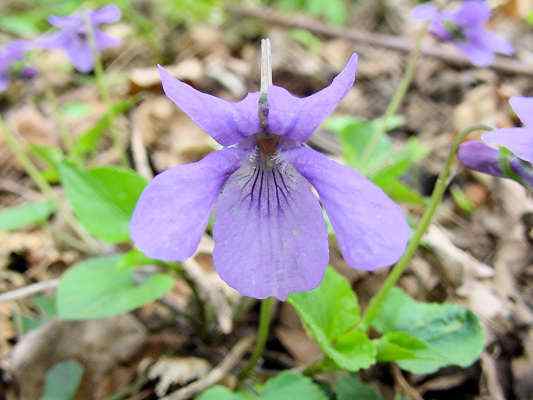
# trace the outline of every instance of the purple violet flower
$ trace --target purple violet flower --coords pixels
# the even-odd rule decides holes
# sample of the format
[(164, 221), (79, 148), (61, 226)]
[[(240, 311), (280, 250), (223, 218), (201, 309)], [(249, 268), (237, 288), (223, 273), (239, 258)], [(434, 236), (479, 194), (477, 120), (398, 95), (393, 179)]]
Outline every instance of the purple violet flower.
[(96, 50), (100, 52), (108, 48), (116, 47), (120, 44), (120, 40), (105, 33), (99, 29), (99, 25), (117, 22), (121, 17), (121, 11), (116, 5), (108, 5), (94, 11), (88, 11), (84, 13), (76, 13), (69, 16), (49, 16), (49, 23), (60, 29), (59, 31), (44, 35), (36, 41), (40, 47), (51, 49), (56, 48), (64, 50), (73, 66), (80, 72), (85, 73), (90, 72), (94, 66), (94, 56), (90, 45), (87, 18), (89, 19), (93, 29)]
[(0, 92), (5, 91), (8, 87), (12, 77), (12, 66), (23, 59), (27, 51), (31, 50), (31, 44), (29, 41), (21, 40), (15, 40), (5, 45), (0, 51)]
[(484, 28), (492, 13), (487, 3), (482, 0), (468, 0), (463, 2), (457, 10), (451, 11), (439, 11), (437, 7), (431, 4), (423, 4), (416, 7), (412, 10), (412, 17), (418, 20), (430, 22), (429, 31), (440, 41), (453, 43), (475, 66), (489, 66), (494, 60), (494, 53), (509, 55), (513, 54), (513, 48), (508, 42)]
[(509, 103), (524, 125), (522, 128), (506, 128), (493, 130), (482, 135), (481, 141), (474, 140), (463, 143), (460, 147), (458, 154), (459, 160), (467, 167), (474, 170), (499, 177), (509, 177), (500, 165), (500, 154), (498, 147), (502, 146), (511, 151), (512, 155), (509, 160), (509, 164), (512, 171), (520, 181), (526, 185), (533, 187), (533, 97), (511, 97)]
[(193, 255), (205, 230), (212, 208), (216, 210), (214, 229), (214, 266), (223, 280), (243, 295), (258, 298), (274, 297), (285, 300), (289, 293), (310, 290), (319, 285), (328, 262), (328, 236), (320, 203), (312, 188), (316, 190), (337, 235), (337, 241), (347, 263), (358, 269), (371, 270), (393, 264), (404, 251), (410, 232), (403, 211), (376, 186), (352, 169), (341, 165), (303, 144), (353, 86), (357, 64), (357, 55), (353, 54), (343, 71), (325, 88), (309, 97), (301, 98), (295, 97), (282, 87), (272, 85), (268, 88), (266, 120), (259, 117), (259, 92), (250, 93), (240, 102), (230, 102), (198, 91), (173, 77), (161, 66), (159, 70), (165, 94), (198, 125), (225, 147), (208, 155), (200, 161), (175, 167), (156, 176), (141, 195), (133, 215), (130, 228), (134, 243), (149, 256), (165, 260), (185, 260)]

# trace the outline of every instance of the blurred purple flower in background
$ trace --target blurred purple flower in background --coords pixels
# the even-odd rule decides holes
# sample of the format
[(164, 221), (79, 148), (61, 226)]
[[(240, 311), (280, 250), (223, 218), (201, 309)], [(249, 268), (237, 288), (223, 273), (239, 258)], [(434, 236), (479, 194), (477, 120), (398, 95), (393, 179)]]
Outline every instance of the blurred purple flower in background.
[(430, 22), (429, 31), (439, 40), (452, 43), (474, 64), (478, 66), (489, 66), (494, 60), (494, 53), (509, 55), (513, 53), (513, 48), (509, 43), (492, 32), (488, 31), (485, 26), (490, 17), (491, 12), (487, 2), (480, 0), (468, 0), (463, 2), (457, 10), (451, 11), (439, 11), (437, 7), (431, 4), (423, 4), (416, 7), (412, 10), (412, 17), (419, 20)]
[[(0, 92), (5, 91), (9, 85), (10, 82), (13, 77), (13, 66), (22, 60), (28, 51), (31, 50), (32, 46), (31, 42), (24, 40), (15, 40), (5, 45), (0, 51)], [(26, 78), (24, 71), (27, 68), (21, 69), (21, 77)]]
[(337, 235), (337, 240), (346, 262), (357, 269), (370, 270), (393, 264), (404, 252), (410, 231), (401, 208), (386, 196), (383, 191), (352, 169), (341, 165), (303, 144), (353, 86), (358, 57), (354, 53), (344, 69), (328, 87), (306, 98), (295, 97), (282, 87), (272, 86), (268, 88), (266, 121), (259, 118), (259, 92), (249, 93), (243, 100), (233, 103), (198, 91), (173, 77), (160, 66), (159, 70), (165, 94), (198, 125), (226, 148), (210, 154), (198, 162), (177, 166), (157, 176), (143, 192), (134, 212), (130, 227), (134, 243), (149, 256), (165, 260), (184, 260), (193, 255), (207, 225), (212, 208), (216, 210), (214, 261), (215, 267), (222, 279), (243, 295), (259, 298), (274, 297), (285, 299), (289, 293), (314, 289), (321, 281), (328, 262), (328, 235), (319, 200), (312, 191), (314, 187)]
[(120, 9), (114, 5), (108, 5), (94, 11), (87, 11), (73, 14), (69, 16), (53, 16), (49, 17), (49, 23), (61, 30), (48, 34), (44, 35), (35, 42), (41, 47), (50, 49), (55, 48), (64, 50), (74, 67), (80, 72), (85, 73), (89, 72), (93, 69), (95, 60), (89, 39), (89, 31), (88, 21), (90, 21), (94, 35), (94, 41), (96, 50), (100, 52), (108, 48), (116, 47), (120, 44), (120, 40), (109, 35), (100, 30), (99, 25), (104, 24), (113, 23), (119, 21), (121, 17)]
[[(511, 106), (525, 126), (521, 128), (504, 128), (485, 133), (479, 141), (469, 141), (462, 144), (459, 149), (458, 158), (468, 168), (481, 172), (500, 177), (511, 177), (520, 181), (526, 185), (533, 186), (533, 137), (533, 98), (521, 97), (514, 97), (509, 100)], [(509, 160), (510, 171), (516, 176), (509, 176), (507, 171), (502, 170), (498, 146), (506, 147), (512, 154)]]

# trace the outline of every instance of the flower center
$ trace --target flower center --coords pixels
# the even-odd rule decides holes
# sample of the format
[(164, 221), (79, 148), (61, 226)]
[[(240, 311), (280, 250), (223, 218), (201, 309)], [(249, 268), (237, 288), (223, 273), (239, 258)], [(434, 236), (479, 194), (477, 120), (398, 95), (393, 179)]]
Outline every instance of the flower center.
[(77, 34), (78, 39), (80, 39), (82, 41), (86, 41), (88, 37), (86, 32), (84, 31), (78, 31)]
[(257, 136), (256, 141), (261, 157), (271, 157), (275, 155), (277, 151), (280, 140), (280, 137), (277, 135), (266, 134), (262, 134)]
[(445, 28), (450, 35), (452, 39), (458, 41), (462, 41), (466, 40), (466, 37), (464, 33), (462, 28), (456, 24), (450, 21), (444, 21), (443, 23)]

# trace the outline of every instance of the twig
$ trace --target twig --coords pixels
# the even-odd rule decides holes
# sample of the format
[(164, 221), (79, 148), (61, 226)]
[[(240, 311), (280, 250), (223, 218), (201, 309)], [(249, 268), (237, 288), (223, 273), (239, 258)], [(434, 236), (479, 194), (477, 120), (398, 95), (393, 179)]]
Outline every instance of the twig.
[(57, 287), (59, 283), (59, 279), (52, 279), (48, 280), (29, 285), (4, 293), (0, 294), (0, 303), (17, 300), (21, 299), (46, 290), (53, 289)]
[(215, 384), (224, 378), (239, 362), (251, 346), (254, 341), (254, 337), (245, 337), (238, 342), (222, 362), (215, 368), (208, 373), (205, 377), (190, 384), (178, 390), (163, 398), (162, 400), (184, 400), (189, 398)]
[(413, 400), (423, 400), (423, 398), (417, 390), (413, 387), (408, 382), (403, 375), (399, 367), (395, 364), (391, 364), (392, 373), (396, 384), (400, 389), (403, 393)]
[[(202, 300), (209, 302), (215, 310), (217, 322), (222, 332), (226, 334), (230, 333), (233, 328), (232, 313), (232, 309), (226, 297), (220, 287), (216, 282), (219, 279), (213, 274), (205, 271), (199, 263), (194, 258), (190, 258), (182, 263), (183, 269), (190, 280), (199, 291), (198, 306), (202, 308), (204, 315), (207, 311), (206, 306)], [(206, 325), (208, 318), (206, 314), (203, 319)]]
[(494, 359), (487, 353), (483, 352), (480, 357), (482, 370), (486, 379), (487, 387), (491, 398), (495, 400), (504, 400), (505, 396), (499, 380), (498, 373)]
[[(293, 28), (304, 29), (314, 33), (328, 37), (336, 37), (346, 39), (355, 42), (398, 51), (405, 53), (411, 52), (414, 46), (409, 39), (373, 32), (367, 32), (331, 26), (304, 16), (284, 15), (270, 9), (261, 7), (249, 7), (229, 6), (226, 10), (239, 17), (258, 18), (270, 24)], [(465, 67), (472, 66), (471, 62), (455, 50), (441, 45), (435, 46), (422, 46), (421, 51), (423, 55), (440, 59), (454, 65)], [(526, 64), (517, 60), (501, 57), (497, 57), (490, 68), (504, 73), (519, 74), (533, 76), (533, 64)]]
[(144, 117), (144, 109), (142, 105), (133, 113), (132, 130), (131, 142), (132, 152), (135, 168), (139, 174), (149, 180), (154, 177), (149, 164), (148, 154), (145, 146), (143, 142), (143, 137), (141, 127), (143, 127), (142, 120)]

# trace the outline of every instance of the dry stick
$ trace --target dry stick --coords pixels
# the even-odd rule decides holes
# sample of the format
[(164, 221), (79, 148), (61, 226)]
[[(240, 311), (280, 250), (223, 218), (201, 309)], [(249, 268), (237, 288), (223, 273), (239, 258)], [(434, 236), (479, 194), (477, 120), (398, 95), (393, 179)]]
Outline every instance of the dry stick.
[(239, 362), (251, 346), (254, 340), (253, 337), (245, 337), (238, 342), (222, 362), (222, 363), (208, 373), (205, 377), (186, 386), (178, 390), (163, 398), (162, 400), (184, 400), (189, 398), (215, 384), (224, 378)]
[(59, 283), (59, 279), (51, 279), (19, 288), (18, 288), (8, 292), (0, 294), (0, 303), (2, 303), (21, 299), (49, 289), (55, 289)]
[(395, 364), (391, 364), (392, 373), (395, 381), (397, 385), (404, 394), (413, 400), (424, 400), (418, 391), (413, 387), (408, 382), (403, 375), (399, 367)]
[[(342, 38), (355, 42), (398, 51), (405, 53), (411, 52), (414, 46), (408, 39), (379, 33), (361, 31), (331, 26), (307, 17), (296, 15), (289, 16), (281, 14), (268, 8), (256, 7), (245, 7), (229, 6), (226, 10), (239, 17), (258, 18), (271, 24), (291, 28), (304, 29), (323, 36)], [(471, 67), (471, 62), (455, 50), (446, 48), (440, 45), (434, 46), (421, 46), (421, 54), (440, 59), (456, 66)], [(494, 62), (489, 68), (505, 73), (518, 74), (533, 76), (533, 64), (526, 64), (517, 60), (498, 56)]]
[(149, 160), (147, 151), (143, 141), (143, 137), (141, 127), (142, 125), (140, 121), (142, 109), (140, 106), (133, 114), (131, 145), (132, 152), (135, 168), (139, 174), (149, 180), (153, 178), (153, 174), (149, 164)]

